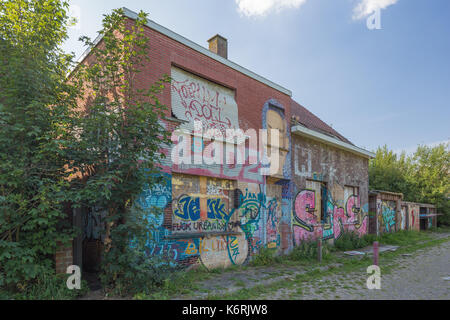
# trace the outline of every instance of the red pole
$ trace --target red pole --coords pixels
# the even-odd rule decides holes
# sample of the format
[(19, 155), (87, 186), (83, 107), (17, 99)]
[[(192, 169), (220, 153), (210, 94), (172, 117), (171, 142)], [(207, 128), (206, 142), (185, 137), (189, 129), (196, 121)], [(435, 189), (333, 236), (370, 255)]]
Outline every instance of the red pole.
[(378, 266), (379, 264), (379, 244), (378, 242), (374, 242), (373, 247), (374, 261), (374, 265)]

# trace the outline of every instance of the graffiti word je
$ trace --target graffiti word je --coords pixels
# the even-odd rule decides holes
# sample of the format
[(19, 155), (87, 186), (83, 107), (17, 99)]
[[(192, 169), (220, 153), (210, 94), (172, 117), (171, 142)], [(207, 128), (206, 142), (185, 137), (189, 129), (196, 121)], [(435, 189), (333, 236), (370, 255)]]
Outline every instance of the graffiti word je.
[(381, 270), (379, 266), (374, 265), (367, 267), (367, 273), (370, 274), (369, 278), (367, 280), (367, 288), (370, 290), (375, 290), (373, 289), (380, 290), (381, 288)]
[(81, 288), (81, 270), (79, 266), (73, 265), (68, 267), (66, 272), (67, 274), (71, 274), (67, 280), (66, 284), (68, 289), (70, 290), (74, 290), (75, 289), (80, 290)]

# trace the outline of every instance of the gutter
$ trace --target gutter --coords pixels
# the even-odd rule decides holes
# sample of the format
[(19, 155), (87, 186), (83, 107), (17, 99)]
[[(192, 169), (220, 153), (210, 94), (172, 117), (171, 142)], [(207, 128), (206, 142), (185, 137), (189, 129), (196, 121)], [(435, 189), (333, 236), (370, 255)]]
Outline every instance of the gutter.
[(291, 128), (291, 131), (293, 135), (301, 136), (306, 137), (337, 148), (347, 151), (362, 157), (370, 159), (376, 157), (375, 153), (366, 150), (355, 146), (324, 134), (307, 128), (300, 125), (296, 125)]

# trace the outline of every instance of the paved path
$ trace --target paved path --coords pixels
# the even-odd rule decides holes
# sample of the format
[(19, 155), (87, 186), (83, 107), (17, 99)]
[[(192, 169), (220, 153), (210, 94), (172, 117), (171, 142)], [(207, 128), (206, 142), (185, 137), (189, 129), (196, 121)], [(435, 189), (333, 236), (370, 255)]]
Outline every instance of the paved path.
[(324, 278), (306, 286), (302, 290), (302, 294), (297, 295), (292, 292), (286, 291), (276, 295), (278, 299), (296, 299), (313, 300), (317, 299), (321, 300), (325, 299), (366, 300), (368, 299), (373, 300), (385, 299), (390, 300), (450, 300), (450, 281), (442, 279), (450, 276), (450, 240), (438, 246), (419, 250), (408, 256), (402, 256), (395, 259), (395, 266), (386, 274), (381, 274), (381, 290), (368, 290), (366, 284), (368, 276), (365, 272), (354, 272), (350, 274), (339, 274)]

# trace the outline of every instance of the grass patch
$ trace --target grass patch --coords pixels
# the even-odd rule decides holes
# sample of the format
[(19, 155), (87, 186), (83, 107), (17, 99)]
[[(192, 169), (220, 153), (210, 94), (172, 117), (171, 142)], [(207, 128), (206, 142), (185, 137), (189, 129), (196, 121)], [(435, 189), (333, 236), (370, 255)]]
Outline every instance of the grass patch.
[(370, 241), (372, 240), (370, 236), (366, 235), (361, 237), (355, 232), (349, 232), (347, 231), (342, 234), (339, 238), (340, 239), (335, 240), (334, 247), (336, 250), (343, 251), (348, 251), (352, 250), (359, 249), (366, 247), (373, 243), (373, 242)]
[(235, 282), (235, 286), (242, 287), (246, 288), (244, 287), (246, 287), (246, 283), (242, 280), (238, 280), (236, 281)]

